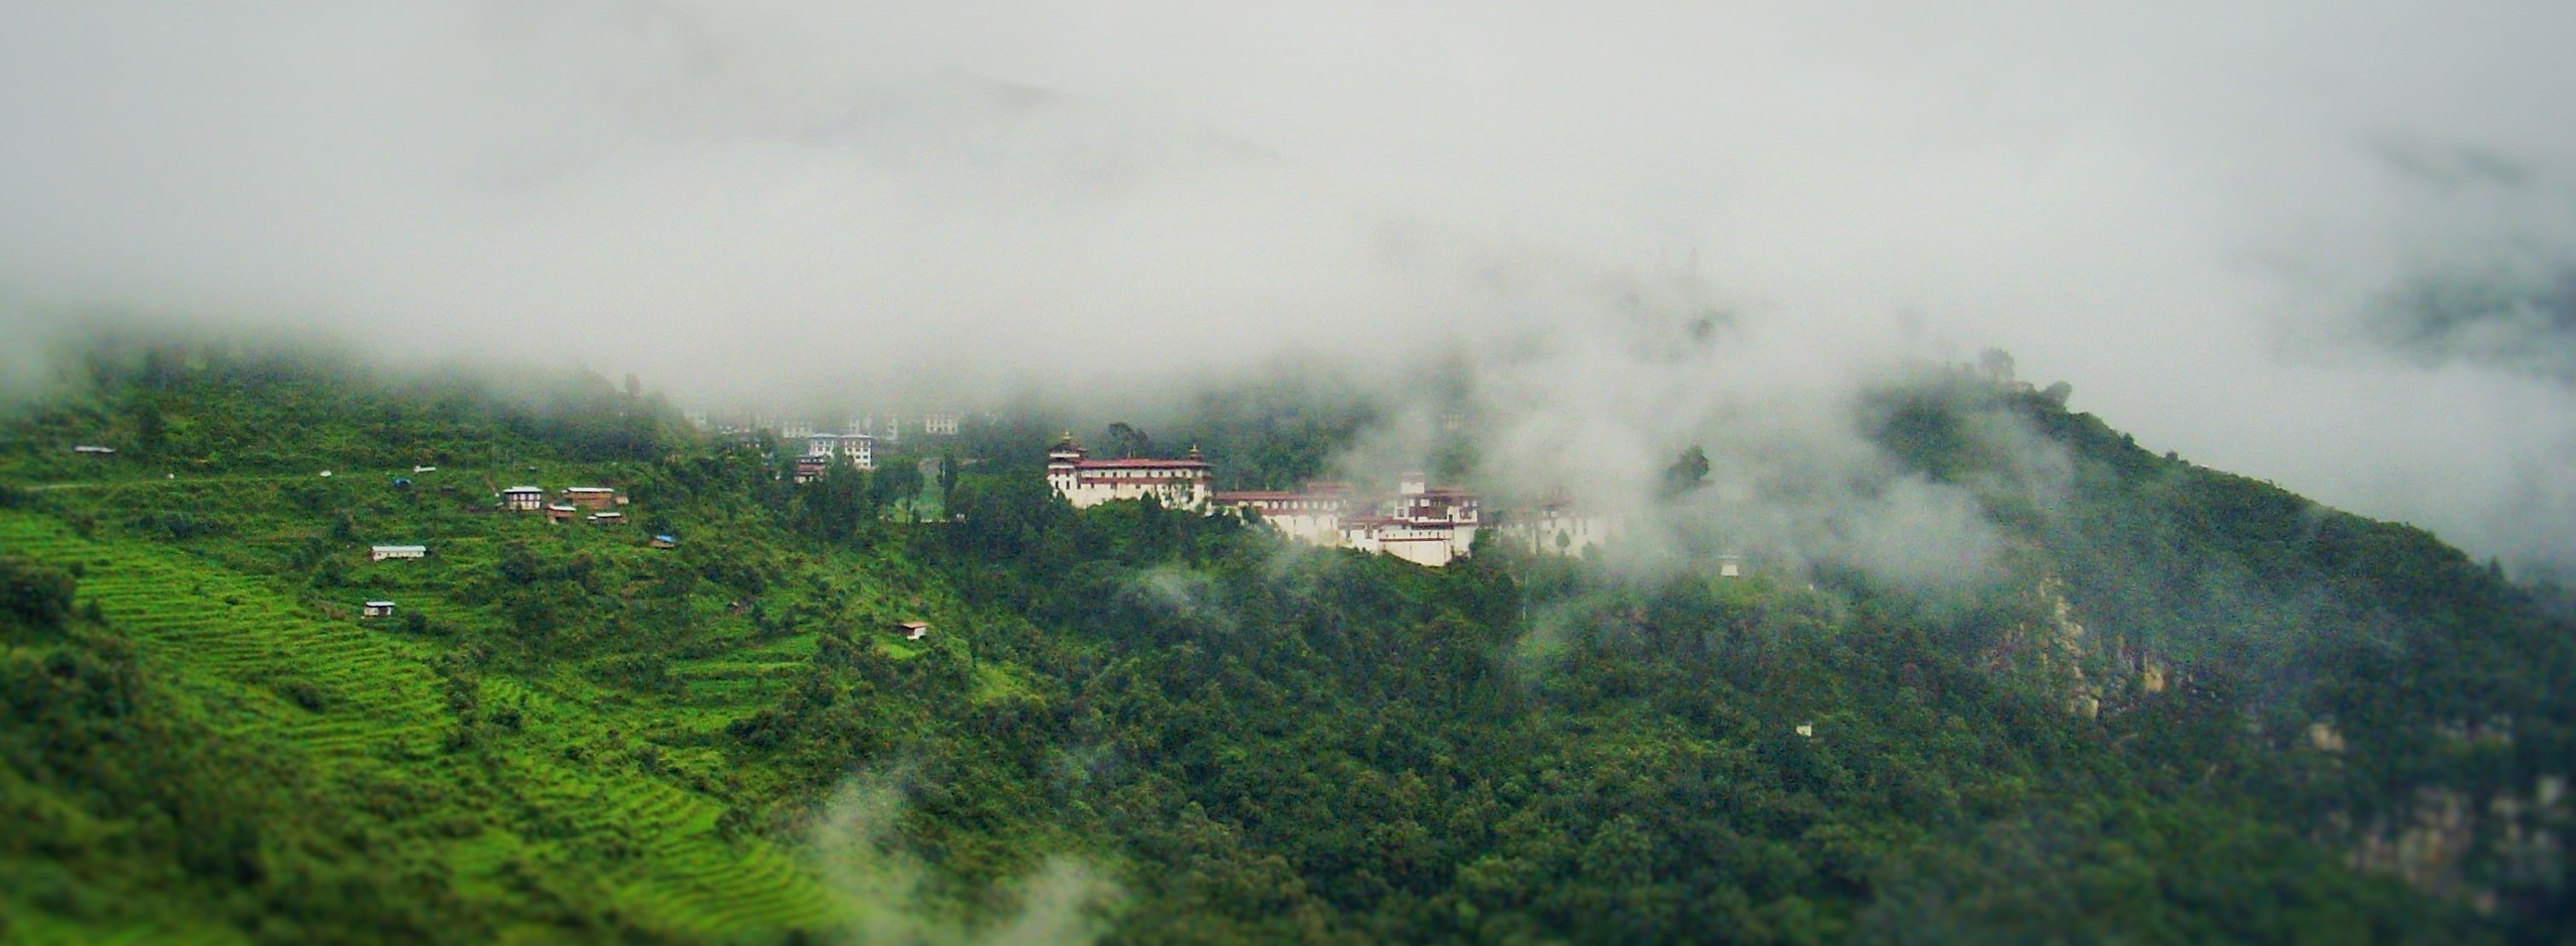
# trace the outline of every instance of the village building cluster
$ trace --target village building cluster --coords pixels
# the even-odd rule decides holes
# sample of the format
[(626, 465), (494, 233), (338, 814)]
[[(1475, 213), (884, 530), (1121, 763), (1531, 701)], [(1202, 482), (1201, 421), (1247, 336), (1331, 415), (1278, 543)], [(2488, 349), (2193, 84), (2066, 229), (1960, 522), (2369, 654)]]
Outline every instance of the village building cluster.
[[(581, 517), (593, 525), (612, 526), (626, 523), (624, 508), (631, 502), (626, 494), (612, 487), (587, 485), (565, 487), (556, 493), (556, 501), (550, 502), (545, 488), (534, 485), (520, 485), (498, 490), (499, 508), (504, 512), (541, 512), (550, 523), (565, 523)], [(429, 548), (419, 544), (380, 544), (369, 547), (370, 562), (428, 558)], [(361, 618), (393, 617), (398, 604), (389, 600), (372, 600), (361, 603)], [(659, 550), (677, 548), (677, 540), (669, 534), (654, 535), (648, 545)], [(411, 482), (407, 477), (393, 480), (397, 488), (407, 488)], [(435, 466), (414, 466), (414, 473), (435, 472)]]
[(585, 519), (592, 525), (619, 525), (625, 521), (625, 514), (617, 508), (627, 505), (629, 501), (625, 494), (609, 487), (591, 486), (567, 487), (560, 491), (559, 501), (549, 502), (543, 487), (531, 485), (511, 486), (500, 491), (501, 509), (512, 512), (542, 512), (551, 523), (569, 522), (582, 516), (582, 510), (592, 510)]

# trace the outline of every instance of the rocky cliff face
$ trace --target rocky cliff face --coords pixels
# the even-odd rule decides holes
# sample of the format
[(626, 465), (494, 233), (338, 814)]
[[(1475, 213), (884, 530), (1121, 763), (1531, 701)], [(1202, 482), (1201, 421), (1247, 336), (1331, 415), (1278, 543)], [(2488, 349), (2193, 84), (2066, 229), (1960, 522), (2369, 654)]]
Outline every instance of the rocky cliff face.
[[(2576, 807), (2565, 775), (2547, 775), (2517, 789), (2476, 793), (2447, 785), (2418, 788), (2402, 807), (2359, 821), (2344, 812), (2330, 816), (2316, 840), (2345, 852), (2345, 863), (2355, 870), (2396, 878), (2414, 888), (2489, 912), (2506, 908), (2529, 913), (2564, 895), (2569, 879), (2567, 840), (2576, 829)], [(2023, 619), (1985, 653), (1985, 664), (1996, 671), (2037, 674), (2062, 694), (2068, 712), (2091, 719), (2119, 713), (2188, 684), (2189, 676), (2145, 645), (2088, 629), (2058, 575), (2044, 572), (2021, 593)], [(2515, 737), (2511, 719), (2458, 720), (2436, 728), (2436, 739), (2456, 751), (2510, 749)], [(2365, 751), (2332, 719), (2310, 719), (2280, 751), (2317, 753), (2338, 767), (2355, 752)]]
[(2011, 668), (2036, 673), (2052, 680), (2065, 697), (2068, 712), (2090, 718), (2125, 709), (2143, 699), (2164, 693), (2180, 679), (2172, 667), (2148, 648), (2115, 635), (2095, 634), (2080, 620), (2062, 577), (2044, 572), (2022, 594), (2024, 613), (2032, 616), (2017, 625), (1985, 655), (1989, 668)]
[(2525, 790), (2498, 792), (2480, 801), (2466, 792), (2442, 786), (2419, 789), (2411, 803), (2395, 814), (2377, 817), (2357, 828), (2342, 814), (2331, 820), (2330, 833), (2345, 839), (2347, 865), (2360, 871), (2394, 877), (2415, 888), (2464, 903), (2486, 913), (2507, 905), (2526, 913), (2560, 895), (2568, 882), (2565, 840), (2572, 826), (2566, 778), (2544, 775)]

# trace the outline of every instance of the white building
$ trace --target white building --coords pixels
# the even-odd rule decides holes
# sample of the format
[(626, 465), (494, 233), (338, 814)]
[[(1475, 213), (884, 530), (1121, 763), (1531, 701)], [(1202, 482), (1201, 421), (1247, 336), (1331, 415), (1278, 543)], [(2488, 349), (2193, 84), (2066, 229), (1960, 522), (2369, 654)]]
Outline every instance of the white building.
[(1049, 484), (1077, 508), (1085, 508), (1107, 502), (1152, 497), (1167, 507), (1206, 511), (1212, 493), (1213, 471), (1194, 447), (1184, 459), (1140, 459), (1092, 460), (1069, 433), (1050, 450), (1047, 472)]
[(806, 456), (842, 460), (861, 470), (874, 470), (875, 437), (864, 433), (832, 434), (828, 433), (814, 433), (806, 436)]
[(371, 547), (371, 561), (381, 561), (391, 559), (420, 559), (426, 557), (426, 547), (421, 545), (377, 545)]
[(866, 414), (851, 422), (848, 429), (869, 434), (888, 444), (900, 443), (902, 436), (902, 424), (899, 413), (892, 412), (882, 415)]
[(396, 603), (392, 601), (377, 600), (363, 602), (361, 616), (370, 618), (379, 617), (390, 617), (395, 613)]
[(502, 507), (510, 511), (534, 511), (543, 508), (545, 504), (545, 492), (540, 486), (514, 486), (501, 491)]
[(1363, 551), (1390, 555), (1436, 568), (1468, 553), (1482, 524), (1481, 499), (1457, 488), (1430, 487), (1425, 476), (1415, 473), (1402, 476), (1396, 497), (1380, 504), (1376, 515), (1350, 517), (1343, 525), (1343, 545)]
[(1498, 527), (1498, 535), (1503, 539), (1534, 554), (1557, 554), (1580, 556), (1588, 549), (1606, 544), (1612, 532), (1609, 519), (1577, 508), (1568, 500), (1557, 498), (1536, 506), (1511, 512), (1504, 524)]
[(925, 414), (921, 422), (922, 431), (925, 435), (940, 436), (956, 436), (959, 432), (959, 416), (953, 412), (931, 412)]
[(1353, 511), (1355, 501), (1348, 484), (1327, 481), (1307, 484), (1302, 491), (1233, 491), (1212, 494), (1212, 501), (1218, 508), (1258, 514), (1260, 522), (1281, 532), (1291, 539), (1309, 544), (1332, 547), (1342, 544), (1342, 523)]
[(1432, 567), (1442, 566), (1469, 551), (1482, 524), (1481, 499), (1460, 489), (1430, 487), (1420, 474), (1404, 476), (1394, 497), (1371, 501), (1356, 496), (1347, 484), (1335, 482), (1312, 483), (1300, 492), (1249, 491), (1214, 494), (1215, 504), (1222, 509), (1257, 512), (1261, 522), (1302, 543), (1327, 547), (1348, 547), (1375, 554), (1387, 554)]
[(1445, 524), (1422, 524), (1384, 516), (1362, 516), (1346, 521), (1343, 530), (1343, 545), (1364, 552), (1390, 555), (1430, 567), (1440, 567), (1465, 554), (1472, 544), (1475, 527), (1458, 527)]

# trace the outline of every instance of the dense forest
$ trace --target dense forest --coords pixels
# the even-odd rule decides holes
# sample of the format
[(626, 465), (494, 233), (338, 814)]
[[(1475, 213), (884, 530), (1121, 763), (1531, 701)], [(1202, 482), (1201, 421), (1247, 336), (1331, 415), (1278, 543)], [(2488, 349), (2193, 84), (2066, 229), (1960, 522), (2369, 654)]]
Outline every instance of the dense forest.
[[(1910, 476), (1966, 488), (2006, 542), (1991, 579), (1935, 595), (1833, 560), (1622, 572), (1598, 557), (1533, 556), (1490, 542), (1447, 569), (1290, 544), (1256, 523), (1133, 502), (1073, 510), (1039, 476), (1052, 418), (1003, 416), (798, 484), (789, 446), (697, 430), (635, 384), (572, 376), (534, 385), (403, 375), (330, 356), (206, 343), (98, 348), (65, 383), (0, 418), (0, 940), (32, 942), (2016, 942), (2576, 942), (2568, 787), (2576, 743), (2576, 638), (2563, 591), (2520, 586), (2422, 531), (2328, 510), (2276, 487), (2146, 452), (2097, 418), (1965, 370), (1928, 367), (1858, 397), (1848, 422)], [(1375, 405), (1274, 385), (1208, 393), (1173, 437), (1099, 432), (1142, 453), (1201, 447), (1229, 486), (1284, 486), (1316, 474), (1384, 415)], [(613, 486), (630, 524), (561, 524), (497, 510), (501, 487)], [(1678, 462), (1661, 501), (1687, 503), (1705, 453)], [(376, 544), (426, 544), (427, 559), (371, 561)], [(2044, 472), (2016, 461), (2033, 442), (2067, 459)]]

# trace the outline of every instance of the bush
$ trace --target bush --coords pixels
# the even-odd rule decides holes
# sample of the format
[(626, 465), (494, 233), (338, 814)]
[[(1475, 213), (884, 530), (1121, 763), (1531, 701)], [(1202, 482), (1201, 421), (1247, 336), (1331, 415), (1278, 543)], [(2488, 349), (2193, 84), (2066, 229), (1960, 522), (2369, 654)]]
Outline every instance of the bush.
[(15, 557), (0, 557), (0, 623), (15, 631), (59, 631), (71, 613), (77, 582), (69, 573)]

